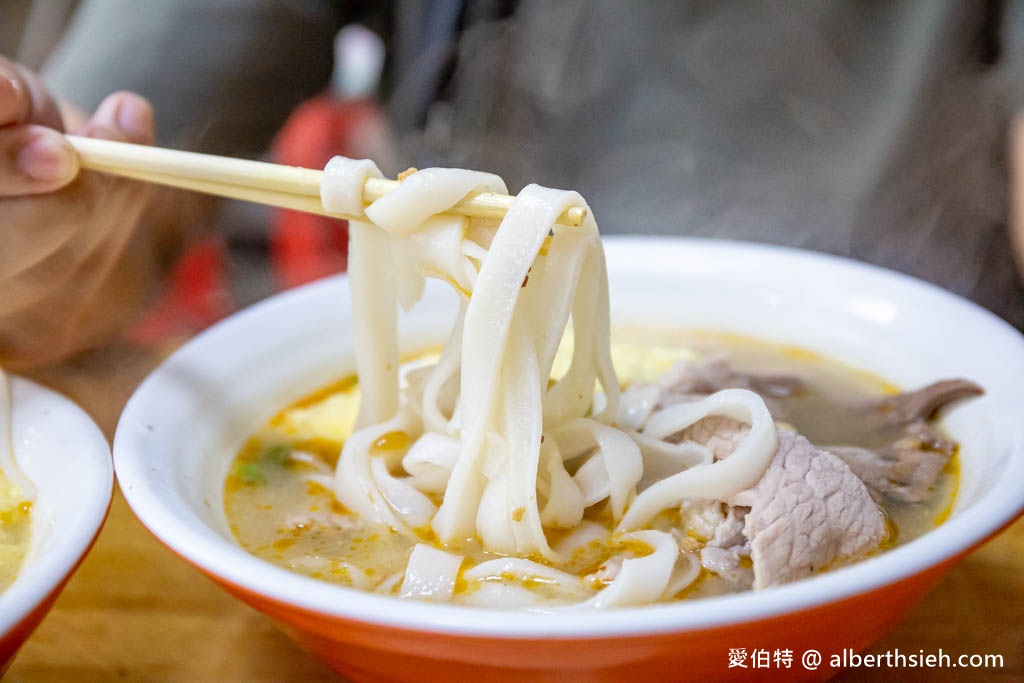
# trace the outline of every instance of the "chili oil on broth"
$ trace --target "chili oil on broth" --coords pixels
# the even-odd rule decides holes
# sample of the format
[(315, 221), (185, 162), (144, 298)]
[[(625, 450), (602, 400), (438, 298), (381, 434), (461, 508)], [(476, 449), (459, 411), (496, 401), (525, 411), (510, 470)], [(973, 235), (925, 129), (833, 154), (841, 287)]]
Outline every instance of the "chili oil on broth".
[[(230, 528), (240, 545), (255, 556), (300, 574), (357, 588), (393, 594), (398, 590), (414, 541), (384, 526), (359, 519), (336, 501), (330, 485), (343, 442), (352, 431), (360, 401), (359, 387), (353, 376), (319, 390), (282, 411), (248, 439), (237, 454), (225, 482), (224, 505)], [(771, 343), (730, 334), (690, 331), (627, 328), (614, 331), (612, 357), (621, 384), (654, 381), (680, 360), (694, 360), (724, 352), (736, 371), (770, 375), (794, 375), (804, 382), (805, 390), (784, 401), (789, 422), (814, 444), (840, 443), (874, 448), (888, 435), (857, 432), (849, 419), (849, 406), (895, 393), (899, 390), (880, 378), (801, 348)], [(958, 485), (958, 457), (954, 455), (924, 504), (881, 503), (893, 533), (885, 547), (905, 543), (938, 526), (951, 511)], [(572, 552), (567, 562), (554, 567), (582, 577), (592, 576), (609, 557), (622, 553), (623, 547), (607, 542), (589, 544)], [(701, 597), (735, 590), (732, 585), (703, 569), (701, 577), (676, 597)], [(464, 569), (501, 555), (486, 551), (476, 538), (442, 547), (467, 558)], [(373, 446), (381, 453), (407, 447), (400, 433), (389, 433)], [(551, 374), (556, 378), (564, 374), (571, 356), (571, 345), (563, 344)], [(665, 511), (651, 526), (664, 531), (678, 525), (678, 511)], [(611, 529), (612, 521), (600, 505), (588, 510), (585, 519)], [(429, 528), (415, 530), (420, 542), (442, 548)], [(452, 602), (465, 602), (469, 592), (466, 582), (458, 581)], [(531, 589), (552, 600), (566, 599), (541, 585), (530, 584)], [(406, 367), (432, 362), (437, 354), (431, 351), (410, 360)], [(572, 531), (547, 529), (553, 547)], [(635, 557), (650, 551), (639, 546), (630, 549)], [(601, 588), (601, 578), (591, 578), (591, 588)], [(551, 565), (540, 556), (529, 559)]]

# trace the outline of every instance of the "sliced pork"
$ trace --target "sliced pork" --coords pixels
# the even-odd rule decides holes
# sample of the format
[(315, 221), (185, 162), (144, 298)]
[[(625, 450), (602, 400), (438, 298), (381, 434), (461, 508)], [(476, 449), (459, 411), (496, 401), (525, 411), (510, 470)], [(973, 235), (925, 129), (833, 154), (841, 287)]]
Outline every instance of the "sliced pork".
[(828, 449), (844, 460), (876, 495), (901, 503), (920, 503), (928, 497), (940, 475), (956, 451), (956, 443), (944, 437), (928, 422), (943, 408), (955, 402), (985, 393), (977, 384), (964, 380), (946, 380), (929, 385), (919, 390), (886, 397), (865, 407), (860, 413), (866, 430), (893, 430), (888, 444), (870, 448), (853, 445), (831, 445)]
[(944, 407), (960, 400), (984, 394), (984, 390), (973, 382), (961, 379), (954, 379), (936, 382), (918, 390), (885, 397), (869, 406), (869, 419), (895, 426), (904, 426), (927, 421), (935, 416)]
[[(687, 499), (680, 507), (680, 522), (690, 542), (699, 543), (701, 565), (739, 589), (778, 586), (863, 557), (878, 549), (889, 533), (879, 501), (886, 500), (908, 503), (925, 502), (957, 447), (928, 422), (945, 406), (984, 393), (974, 382), (948, 379), (911, 392), (886, 397), (864, 404), (839, 405), (826, 413), (839, 428), (834, 435), (857, 442), (818, 447), (790, 428), (780, 428), (777, 451), (759, 483), (725, 501)], [(725, 356), (720, 355), (696, 362), (680, 362), (655, 385), (645, 385), (625, 394), (638, 427), (655, 409), (682, 402), (699, 400), (726, 388), (751, 389), (763, 397), (774, 419), (782, 421), (801, 410), (789, 401), (799, 398), (806, 401), (808, 387), (798, 378), (787, 376), (760, 376), (734, 371)], [(696, 444), (708, 450), (715, 460), (728, 458), (748, 433), (749, 427), (726, 417), (711, 416), (664, 440), (672, 444)]]
[[(855, 425), (849, 432), (873, 436), (870, 443), (825, 443), (824, 449), (842, 459), (867, 486), (874, 496), (902, 503), (919, 503), (926, 500), (956, 449), (956, 443), (945, 438), (930, 422), (943, 408), (964, 399), (982, 395), (984, 390), (975, 383), (960, 378), (933, 383), (918, 390), (884, 397), (865, 405), (853, 405), (842, 413), (841, 419)], [(755, 375), (734, 371), (725, 355), (715, 355), (696, 362), (685, 361), (678, 364), (660, 380), (660, 406), (697, 399), (725, 388), (747, 388), (761, 395), (775, 419), (784, 421), (790, 417), (785, 402), (799, 394), (806, 387), (799, 378), (785, 375)], [(708, 424), (702, 428), (713, 430), (714, 425)]]
[(790, 375), (761, 375), (739, 372), (732, 367), (726, 354), (716, 354), (697, 361), (681, 361), (660, 378), (658, 385), (661, 390), (659, 405), (662, 407), (685, 401), (696, 400), (726, 388), (737, 388), (748, 389), (757, 393), (763, 398), (769, 410), (776, 419), (786, 419), (784, 400), (798, 394), (805, 386), (800, 378)]
[(844, 461), (877, 497), (884, 497), (900, 503), (919, 503), (924, 501), (933, 489), (940, 475), (956, 451), (956, 443), (944, 438), (926, 422), (917, 422), (906, 426), (902, 436), (890, 444), (874, 449), (852, 446), (830, 446), (829, 450)]
[(831, 453), (817, 449), (806, 438), (787, 430), (780, 430), (777, 453), (763, 478), (752, 488), (733, 497), (729, 504), (750, 508), (745, 517), (744, 535), (750, 539), (755, 590), (804, 578), (831, 566), (861, 558), (877, 548), (888, 537), (884, 516), (863, 483), (843, 461)]
[[(756, 485), (723, 503), (712, 501), (686, 501), (680, 510), (683, 527), (707, 543), (700, 556), (705, 568), (733, 582), (749, 580), (749, 572), (743, 572), (743, 558), (749, 557), (753, 571), (752, 588), (760, 589), (804, 578), (822, 569), (863, 557), (878, 547), (888, 537), (884, 515), (867, 488), (847, 464), (831, 453), (816, 448), (805, 438), (790, 430), (779, 430), (779, 446), (766, 473)], [(728, 457), (748, 431), (748, 427), (728, 418), (715, 416), (704, 419), (674, 437), (672, 441), (697, 443), (711, 450), (719, 460)]]

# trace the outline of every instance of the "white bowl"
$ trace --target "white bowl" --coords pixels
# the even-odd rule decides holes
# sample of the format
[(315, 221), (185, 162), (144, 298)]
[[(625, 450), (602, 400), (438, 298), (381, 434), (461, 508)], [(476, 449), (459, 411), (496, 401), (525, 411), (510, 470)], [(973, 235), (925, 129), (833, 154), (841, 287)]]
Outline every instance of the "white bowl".
[(12, 433), (15, 458), (21, 470), (37, 489), (31, 513), (31, 537), (29, 551), (15, 580), (0, 596), (0, 675), (6, 669), (18, 648), (43, 618), (95, 540), (108, 512), (113, 489), (113, 470), (108, 442), (87, 414), (64, 396), (22, 378), (11, 377)]
[[(499, 679), (551, 675), (563, 679), (629, 672), (630, 677), (671, 680), (680, 673), (725, 676), (728, 647), (816, 648), (823, 652), (864, 648), (897, 620), (955, 561), (1019, 516), (1024, 504), (1024, 337), (995, 316), (949, 293), (905, 276), (846, 260), (784, 248), (704, 240), (649, 238), (607, 238), (613, 325), (636, 324), (729, 331), (797, 345), (871, 371), (907, 388), (958, 375), (980, 383), (987, 393), (948, 412), (944, 425), (962, 445), (962, 482), (955, 508), (947, 523), (912, 542), (855, 565), (772, 590), (653, 607), (545, 616), (406, 602), (352, 590), (300, 576), (253, 557), (237, 545), (229, 531), (221, 503), (224, 478), (234, 454), (246, 436), (285, 405), (354, 370), (347, 282), (340, 276), (272, 298), (221, 323), (183, 347), (152, 374), (129, 401), (113, 443), (116, 471), (127, 501), (143, 523), (171, 549), (249, 603), (271, 615), (308, 648), (337, 669), (355, 678), (489, 677)], [(441, 342), (456, 307), (442, 287), (429, 287), (423, 302), (403, 320), (403, 344), (408, 350)]]

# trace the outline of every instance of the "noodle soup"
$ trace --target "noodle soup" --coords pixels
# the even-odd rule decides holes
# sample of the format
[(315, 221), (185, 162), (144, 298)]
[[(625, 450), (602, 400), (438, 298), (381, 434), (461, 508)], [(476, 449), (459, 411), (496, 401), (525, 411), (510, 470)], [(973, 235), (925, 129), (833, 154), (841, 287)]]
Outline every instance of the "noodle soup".
[[(129, 505), (160, 540), (247, 605), (282, 623), (305, 650), (349, 678), (393, 680), (591, 680), (630, 677), (671, 682), (685, 670), (690, 678), (714, 679), (726, 671), (726, 641), (769, 651), (780, 648), (834, 652), (871, 643), (894, 624), (958, 560), (1018, 516), (1024, 499), (1024, 454), (1020, 450), (1022, 427), (1014, 417), (1024, 391), (1014, 380), (1024, 366), (1024, 345), (1018, 332), (958, 298), (908, 278), (824, 256), (756, 245), (648, 238), (606, 240), (613, 320), (685, 329), (729, 330), (786, 341), (873, 371), (906, 389), (961, 374), (984, 386), (986, 395), (942, 412), (942, 428), (959, 441), (956, 505), (947, 520), (921, 537), (863, 561), (778, 588), (625, 609), (554, 608), (545, 612), (485, 609), (397, 598), (309, 578), (247, 553), (231, 535), (224, 512), (225, 480), (239, 447), (277, 412), (335, 379), (353, 374), (348, 280), (337, 278), (276, 298), (194, 340), (152, 375), (130, 402), (118, 430), (114, 458)], [(458, 301), (430, 282), (424, 300), (404, 319), (403, 353), (438, 347)], [(475, 583), (467, 561), (455, 583)], [(507, 584), (525, 584), (509, 570)], [(672, 347), (674, 333), (657, 343)]]
[[(335, 157), (321, 176), (324, 208), (350, 216), (349, 273), (357, 386), (285, 415), (250, 442), (228, 484), (228, 508), (248, 507), (233, 519), (242, 544), (302, 571), (398, 597), (505, 608), (586, 610), (645, 605), (692, 595), (773, 588), (876, 553), (920, 531), (899, 518), (928, 517), (936, 489), (950, 490), (946, 473), (957, 448), (927, 421), (944, 405), (982, 392), (966, 380), (947, 380), (901, 395), (855, 388), (855, 380), (832, 368), (786, 375), (782, 353), (769, 353), (768, 364), (746, 371), (739, 348), (734, 359), (693, 348), (620, 343), (618, 363), (612, 356), (609, 276), (596, 221), (580, 194), (530, 184), (511, 200), (502, 220), (446, 213), (468, 196), (507, 193), (503, 180), (491, 174), (457, 169), (410, 170), (395, 188), (366, 205), (364, 188), (379, 171), (372, 162)], [(458, 313), (439, 355), (403, 372), (399, 351), (399, 309), (410, 310), (423, 296), (427, 278), (443, 281), (459, 299)], [(283, 490), (282, 498), (240, 504), (250, 489)], [(240, 520), (262, 515), (275, 533), (250, 533)], [(309, 429), (287, 430), (296, 419), (312, 420)]]
[[(224, 487), (225, 512), (237, 541), (252, 554), (299, 574), (365, 590), (398, 596), (412, 549), (418, 543), (465, 556), (450, 600), (458, 604), (503, 606), (498, 584), (530, 591), (546, 605), (568, 604), (588, 597), (557, 580), (562, 572), (597, 590), (607, 586), (623, 549), (610, 533), (615, 525), (605, 505), (588, 507), (582, 523), (573, 529), (545, 528), (552, 547), (569, 549), (561, 563), (535, 556), (530, 559), (552, 570), (552, 576), (493, 571), (481, 579), (473, 569), (509, 559), (486, 549), (477, 538), (442, 545), (428, 527), (416, 529), (417, 539), (410, 539), (381, 524), (366, 522), (336, 501), (330, 481), (344, 440), (352, 433), (361, 397), (355, 378), (335, 384), (282, 411), (252, 436), (238, 452)], [(725, 335), (652, 330), (622, 330), (612, 347), (613, 361), (626, 393), (665, 378), (675, 368), (726, 365), (739, 377), (752, 377), (782, 423), (790, 424), (814, 444), (875, 448), (899, 438), (893, 427), (865, 416), (861, 409), (896, 394), (896, 388), (878, 378), (801, 349)], [(878, 494), (891, 533), (880, 549), (910, 541), (938, 525), (952, 506), (957, 486), (957, 462), (954, 454), (931, 484), (924, 500), (909, 502)], [(716, 569), (714, 561), (692, 563), (695, 577), (666, 599), (692, 598), (751, 589), (749, 557), (734, 566)], [(651, 527), (675, 534), (683, 554), (698, 557), (711, 541), (707, 520), (678, 509), (660, 513)], [(400, 432), (383, 437), (374, 447), (379, 451), (409, 448)], [(571, 353), (561, 350), (552, 374), (558, 378), (567, 370)], [(643, 557), (654, 549), (636, 541), (627, 555)], [(406, 374), (434, 359), (420, 358), (405, 365)]]

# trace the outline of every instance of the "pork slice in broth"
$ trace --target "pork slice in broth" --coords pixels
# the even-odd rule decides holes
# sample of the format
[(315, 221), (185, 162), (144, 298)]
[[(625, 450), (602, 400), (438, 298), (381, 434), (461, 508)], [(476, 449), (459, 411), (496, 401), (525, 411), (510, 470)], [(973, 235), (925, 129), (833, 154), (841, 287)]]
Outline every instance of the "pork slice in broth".
[(984, 391), (980, 386), (971, 381), (960, 379), (938, 381), (918, 390), (885, 397), (874, 402), (867, 407), (868, 419), (882, 424), (896, 426), (906, 426), (928, 421), (946, 406), (964, 399), (983, 395)]
[[(702, 531), (709, 540), (701, 555), (702, 565), (728, 580), (744, 581), (744, 574), (740, 571), (742, 558), (749, 555), (753, 568), (753, 589), (760, 589), (802, 579), (831, 566), (860, 558), (879, 547), (888, 535), (884, 515), (864, 484), (847, 464), (831, 453), (817, 448), (797, 432), (784, 429), (779, 432), (778, 448), (765, 474), (755, 486), (732, 497), (718, 513), (714, 502), (707, 502), (705, 508), (683, 506), (680, 513), (685, 526), (692, 528), (694, 521), (718, 523)], [(674, 441), (691, 441), (709, 448), (717, 459), (727, 458), (749, 430), (747, 426), (725, 417), (713, 416), (702, 420), (674, 437)], [(732, 532), (737, 520), (742, 520), (742, 536)]]
[[(843, 405), (839, 403), (818, 414), (819, 420), (812, 425), (824, 444), (823, 448), (843, 460), (868, 487), (876, 499), (908, 504), (920, 504), (928, 499), (940, 476), (955, 452), (956, 443), (943, 436), (930, 422), (946, 406), (984, 393), (982, 388), (968, 380), (955, 379), (936, 382), (918, 390), (882, 397), (864, 404)], [(789, 375), (763, 375), (740, 372), (733, 369), (727, 356), (719, 354), (694, 362), (680, 362), (662, 379), (660, 405), (703, 399), (706, 395), (725, 388), (747, 388), (761, 395), (774, 418), (785, 421), (794, 417), (793, 399), (805, 395), (806, 385), (800, 378)], [(859, 439), (848, 441), (842, 437), (857, 434)], [(834, 430), (821, 428), (830, 423), (836, 426)], [(798, 431), (805, 428), (797, 423)]]
[(830, 446), (829, 450), (845, 461), (876, 496), (902, 503), (921, 503), (928, 498), (942, 472), (956, 451), (956, 443), (942, 436), (929, 422), (943, 408), (961, 400), (984, 394), (980, 386), (965, 380), (947, 380), (934, 383), (919, 390), (882, 398), (864, 407), (861, 413), (865, 431), (888, 432), (890, 436), (886, 444), (871, 448), (847, 445)]
[(659, 407), (701, 399), (716, 392), (730, 388), (748, 389), (760, 395), (774, 418), (780, 420), (788, 419), (785, 400), (804, 391), (804, 381), (794, 375), (778, 374), (764, 375), (735, 371), (726, 353), (719, 353), (694, 361), (680, 361), (659, 379), (660, 394)]
[(780, 430), (778, 449), (767, 471), (757, 485), (733, 497), (730, 504), (750, 507), (745, 517), (744, 535), (750, 539), (755, 590), (804, 578), (829, 567), (861, 558), (880, 546), (888, 534), (884, 516), (865, 485), (841, 459), (831, 453), (818, 449), (805, 438), (792, 431)]

